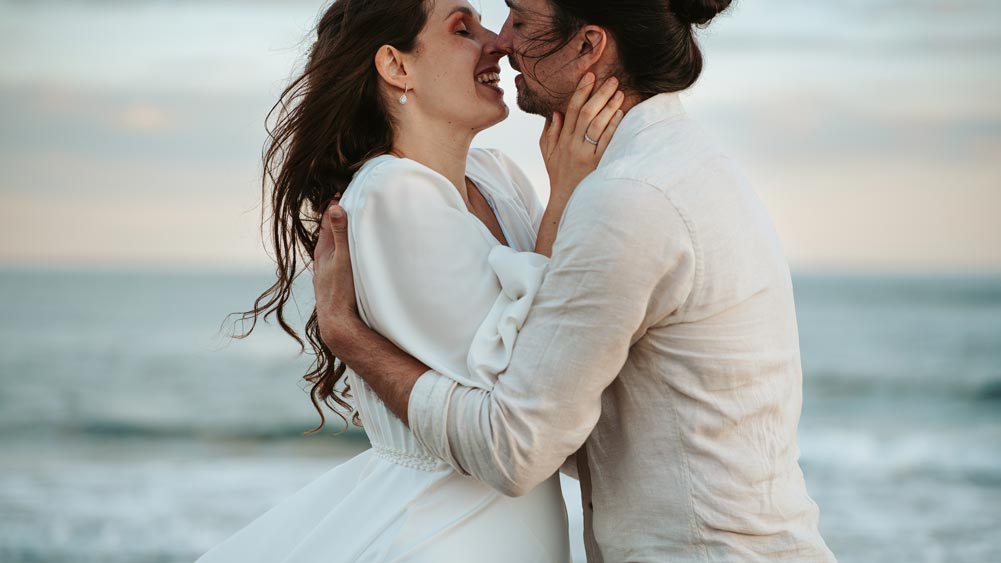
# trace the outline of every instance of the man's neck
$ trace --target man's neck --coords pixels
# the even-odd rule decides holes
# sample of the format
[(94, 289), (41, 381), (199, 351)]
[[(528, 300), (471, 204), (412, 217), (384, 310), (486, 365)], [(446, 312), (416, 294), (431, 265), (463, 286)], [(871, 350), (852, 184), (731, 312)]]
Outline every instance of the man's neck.
[(635, 94), (626, 94), (623, 104), (620, 108), (623, 113), (624, 114), (628, 113), (631, 109), (643, 101), (643, 100), (639, 95)]

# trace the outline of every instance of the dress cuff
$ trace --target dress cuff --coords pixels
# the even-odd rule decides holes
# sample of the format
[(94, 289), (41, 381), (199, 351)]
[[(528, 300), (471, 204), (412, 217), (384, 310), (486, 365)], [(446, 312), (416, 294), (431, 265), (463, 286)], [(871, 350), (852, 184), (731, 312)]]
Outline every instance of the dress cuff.
[(442, 375), (433, 370), (428, 370), (418, 378), (411, 392), (408, 404), (408, 416), (410, 429), (417, 441), (431, 454), (443, 460), (464, 475), (469, 475), (453, 457), (449, 447), (447, 429), (452, 393), (458, 384), (452, 379)]

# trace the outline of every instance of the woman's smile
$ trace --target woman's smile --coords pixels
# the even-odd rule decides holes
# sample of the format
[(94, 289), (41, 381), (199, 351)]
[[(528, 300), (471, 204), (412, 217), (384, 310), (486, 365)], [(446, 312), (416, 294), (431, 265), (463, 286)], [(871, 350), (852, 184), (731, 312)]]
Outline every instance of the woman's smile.
[(477, 74), (476, 79), (477, 83), (480, 85), (490, 89), (503, 95), (504, 91), (503, 89), (499, 87), (500, 77), (500, 67), (491, 67)]

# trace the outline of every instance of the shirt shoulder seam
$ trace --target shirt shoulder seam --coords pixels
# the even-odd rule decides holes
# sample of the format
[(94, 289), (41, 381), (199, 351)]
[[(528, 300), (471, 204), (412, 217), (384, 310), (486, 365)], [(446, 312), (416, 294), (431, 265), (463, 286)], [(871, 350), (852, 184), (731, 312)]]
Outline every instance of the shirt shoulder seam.
[[(704, 266), (703, 249), (693, 222), (689, 216), (670, 195), (669, 190), (642, 179), (624, 176), (608, 176), (601, 179), (608, 181), (622, 181), (642, 185), (660, 194), (668, 203), (671, 208), (681, 219), (685, 226), (686, 233), (692, 246), (695, 263), (695, 273), (692, 290), (686, 304), (697, 301), (703, 291), (704, 281)], [(725, 158), (725, 154), (720, 156)]]

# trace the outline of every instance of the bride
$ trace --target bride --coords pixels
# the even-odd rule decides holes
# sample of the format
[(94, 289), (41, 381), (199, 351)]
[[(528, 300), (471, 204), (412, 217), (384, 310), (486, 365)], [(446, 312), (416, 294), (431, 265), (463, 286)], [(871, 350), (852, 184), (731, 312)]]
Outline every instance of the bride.
[[(370, 326), (432, 368), (469, 386), (489, 389), (506, 366), (515, 339), (543, 277), (561, 211), (574, 186), (596, 166), (621, 116), (614, 81), (595, 89), (590, 76), (577, 88), (566, 116), (554, 115), (540, 141), (552, 185), (549, 209), (544, 211), (527, 177), (502, 152), (469, 148), (475, 134), (505, 119), (508, 113), (498, 81), (502, 51), (466, 0), (337, 0), (323, 15), (306, 69), (282, 95), (278, 117), (265, 158), (265, 188), (269, 184), (278, 280), (244, 316), (251, 321), (273, 312), (290, 335), (300, 339), (282, 316), (301, 259), (307, 262), (316, 250), (322, 213), (336, 197), (352, 217), (348, 233), (360, 316)], [(566, 514), (557, 474), (523, 496), (507, 497), (434, 458), (356, 375), (335, 361), (336, 352), (322, 345), (315, 310), (305, 329), (318, 359), (306, 379), (313, 383), (312, 398), (323, 422), (322, 403), (332, 400), (362, 421), (373, 448), (326, 472), (203, 555), (197, 563), (451, 561), (550, 563), (570, 561)], [(584, 142), (584, 131), (601, 132), (596, 143)]]

